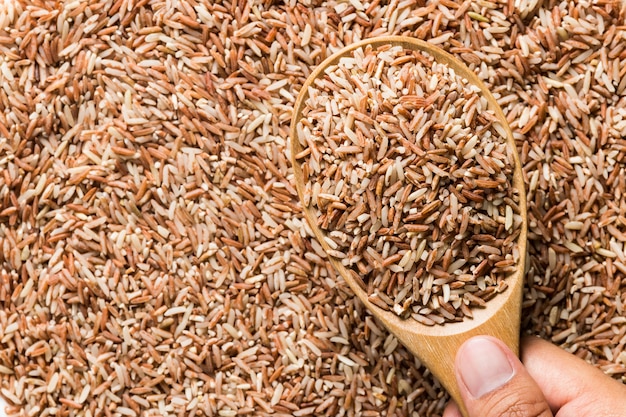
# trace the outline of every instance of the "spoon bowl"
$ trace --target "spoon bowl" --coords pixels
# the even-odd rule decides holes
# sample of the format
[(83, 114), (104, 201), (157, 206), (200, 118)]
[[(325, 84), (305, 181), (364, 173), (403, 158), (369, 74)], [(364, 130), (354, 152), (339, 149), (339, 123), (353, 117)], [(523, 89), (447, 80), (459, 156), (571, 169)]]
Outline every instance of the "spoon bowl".
[[(465, 415), (454, 372), (454, 362), (456, 353), (463, 342), (476, 335), (490, 335), (498, 338), (508, 345), (514, 352), (518, 353), (522, 292), (526, 252), (527, 218), (525, 192), (522, 172), (513, 137), (503, 112), (489, 90), (469, 68), (451, 55), (436, 47), (420, 40), (401, 36), (388, 36), (364, 40), (350, 45), (329, 57), (312, 72), (304, 84), (296, 101), (291, 126), (291, 140), (290, 157), (293, 165), (296, 184), (300, 200), (304, 201), (305, 181), (301, 164), (296, 157), (303, 149), (298, 138), (297, 126), (308, 98), (308, 89), (318, 77), (323, 76), (326, 68), (337, 63), (342, 57), (350, 55), (355, 49), (369, 45), (375, 48), (384, 45), (401, 46), (408, 49), (426, 52), (438, 62), (447, 65), (472, 84), (479, 87), (489, 106), (506, 131), (507, 146), (511, 148), (514, 158), (513, 187), (519, 191), (519, 205), (522, 221), (517, 242), (519, 258), (515, 271), (507, 277), (508, 288), (486, 303), (486, 307), (472, 309), (473, 318), (441, 325), (427, 326), (411, 318), (404, 319), (375, 305), (368, 300), (368, 295), (354, 279), (347, 268), (336, 258), (329, 255), (330, 262), (360, 300), (386, 327), (410, 351), (428, 368), (447, 390)], [(316, 238), (327, 253), (331, 249), (324, 238), (326, 233), (317, 226), (315, 208), (303, 204), (303, 212)]]

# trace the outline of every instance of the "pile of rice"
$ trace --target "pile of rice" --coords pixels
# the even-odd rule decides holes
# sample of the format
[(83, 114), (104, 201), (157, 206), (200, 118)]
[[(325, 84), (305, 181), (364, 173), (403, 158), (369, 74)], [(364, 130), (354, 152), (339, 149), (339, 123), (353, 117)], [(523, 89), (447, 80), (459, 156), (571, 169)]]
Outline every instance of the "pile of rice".
[(626, 229), (625, 159), (626, 115), (626, 6), (620, 1), (484, 1), (414, 0), (326, 2), (117, 0), (85, 1), (1, 0), (0, 11), (0, 393), (9, 403), (9, 416), (265, 416), (439, 416), (448, 398), (431, 374), (370, 316), (330, 266), (303, 218), (286, 152), (294, 100), (308, 74), (328, 55), (362, 38), (398, 33), (430, 41), (460, 58), (486, 82), (500, 103), (515, 134), (528, 187), (530, 255), (524, 301), (523, 329), (562, 346), (619, 380), (625, 375)]
[(383, 43), (350, 49), (336, 64), (328, 65), (307, 89), (300, 118), (295, 126), (296, 163), (301, 166), (303, 207), (310, 210), (315, 226), (325, 233), (323, 239), (327, 253), (347, 268), (357, 285), (368, 294), (368, 300), (380, 308), (429, 326), (473, 318), (472, 309), (485, 307), (487, 301), (507, 290), (509, 274), (518, 270), (520, 262), (517, 241), (521, 233), (520, 192), (513, 184), (513, 172), (517, 165), (509, 134), (482, 91), (449, 66), (425, 52)]

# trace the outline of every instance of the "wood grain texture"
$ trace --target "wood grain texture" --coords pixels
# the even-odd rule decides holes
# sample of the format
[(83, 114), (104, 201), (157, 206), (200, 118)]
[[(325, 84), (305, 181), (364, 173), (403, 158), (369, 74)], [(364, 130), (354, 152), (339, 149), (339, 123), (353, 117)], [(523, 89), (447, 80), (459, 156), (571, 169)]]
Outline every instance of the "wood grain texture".
[[(327, 67), (337, 63), (340, 58), (349, 54), (355, 49), (370, 44), (375, 47), (387, 44), (400, 45), (408, 49), (424, 51), (433, 56), (436, 61), (446, 64), (467, 80), (480, 88), (483, 95), (489, 101), (489, 106), (506, 130), (508, 145), (513, 151), (515, 163), (513, 185), (519, 192), (522, 222), (518, 245), (520, 256), (517, 271), (509, 276), (507, 280), (509, 286), (506, 291), (487, 302), (487, 307), (483, 309), (473, 309), (474, 318), (465, 320), (459, 323), (447, 323), (443, 325), (426, 326), (412, 319), (401, 319), (392, 312), (385, 311), (369, 302), (365, 291), (353, 280), (345, 267), (336, 259), (329, 256), (332, 265), (349, 285), (356, 295), (369, 309), (398, 339), (410, 351), (434, 374), (458, 404), (462, 405), (453, 367), (456, 353), (461, 344), (472, 336), (481, 335), (489, 335), (502, 339), (515, 353), (519, 352), (519, 339), (522, 293), (526, 260), (527, 227), (526, 196), (521, 167), (512, 134), (502, 110), (488, 89), (470, 69), (451, 55), (436, 47), (420, 40), (401, 36), (391, 36), (369, 39), (349, 45), (337, 53), (329, 57), (314, 70), (304, 84), (297, 99), (291, 124), (291, 138), (290, 157), (293, 165), (296, 184), (299, 196), (302, 202), (304, 187), (304, 181), (301, 164), (294, 158), (302, 149), (297, 138), (297, 124), (300, 119), (304, 104), (308, 96), (308, 89), (316, 78), (320, 76)], [(303, 207), (304, 214), (317, 239), (326, 252), (329, 248), (324, 238), (324, 233), (316, 224), (316, 215), (312, 207)], [(464, 416), (466, 411), (461, 406)]]

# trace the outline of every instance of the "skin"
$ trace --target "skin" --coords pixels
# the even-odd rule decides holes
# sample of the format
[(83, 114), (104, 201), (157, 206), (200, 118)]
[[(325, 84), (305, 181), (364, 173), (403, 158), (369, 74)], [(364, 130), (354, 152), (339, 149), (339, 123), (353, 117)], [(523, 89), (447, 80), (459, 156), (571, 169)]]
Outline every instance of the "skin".
[[(471, 355), (480, 355), (480, 352), (472, 351), (468, 342), (462, 346), (455, 362), (456, 374), (463, 400), (468, 411), (468, 417), (581, 417), (596, 416), (611, 417), (626, 416), (626, 386), (607, 376), (593, 366), (553, 345), (538, 338), (529, 337), (522, 340), (521, 349), (521, 361), (500, 340), (483, 337), (498, 345), (508, 361), (512, 370), (512, 377), (495, 383), (485, 382), (485, 390), (477, 397), (472, 394), (463, 379), (463, 372), (458, 370), (470, 361)], [(450, 403), (444, 412), (443, 417), (463, 417), (455, 403)], [(476, 383), (474, 378), (474, 389), (476, 393)], [(472, 380), (471, 375), (465, 378)]]

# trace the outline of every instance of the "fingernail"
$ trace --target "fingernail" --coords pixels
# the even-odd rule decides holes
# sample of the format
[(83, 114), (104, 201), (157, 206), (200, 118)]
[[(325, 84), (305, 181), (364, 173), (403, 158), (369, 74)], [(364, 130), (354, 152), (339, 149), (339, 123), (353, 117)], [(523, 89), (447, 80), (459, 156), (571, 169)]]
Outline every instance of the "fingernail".
[(502, 348), (491, 339), (483, 337), (475, 337), (462, 345), (457, 355), (456, 362), (457, 371), (467, 389), (474, 398), (478, 398), (502, 386), (512, 378), (514, 371), (510, 362)]

